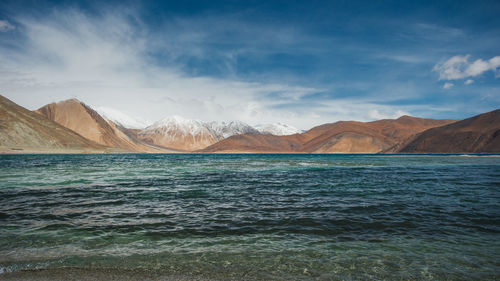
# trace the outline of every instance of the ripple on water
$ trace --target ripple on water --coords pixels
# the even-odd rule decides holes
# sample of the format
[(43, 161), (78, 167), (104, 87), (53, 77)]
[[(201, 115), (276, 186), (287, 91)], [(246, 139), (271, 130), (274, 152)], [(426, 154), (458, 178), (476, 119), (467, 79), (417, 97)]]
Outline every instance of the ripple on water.
[(36, 268), (55, 269), (71, 267), (92, 270), (107, 268), (145, 270), (167, 276), (189, 274), (210, 278), (287, 280), (294, 279), (498, 279), (500, 269), (500, 194), (499, 190), (500, 162), (499, 157), (343, 155), (10, 155), (0, 157), (0, 267), (4, 272)]

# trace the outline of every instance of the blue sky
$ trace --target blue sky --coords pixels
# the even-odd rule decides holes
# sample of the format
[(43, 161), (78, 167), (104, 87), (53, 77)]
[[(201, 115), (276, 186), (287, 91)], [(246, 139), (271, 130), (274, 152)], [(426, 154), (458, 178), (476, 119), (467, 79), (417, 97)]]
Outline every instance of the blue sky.
[(152, 121), (173, 115), (209, 120), (223, 120), (238, 119), (252, 124), (282, 122), (304, 129), (324, 123), (345, 120), (367, 121), (383, 118), (394, 118), (404, 114), (433, 118), (464, 118), (500, 107), (500, 2), (496, 1), (161, 1), (81, 1), (1, 1), (0, 6), (0, 93), (33, 110), (49, 102), (75, 97), (91, 105), (115, 108), (129, 115)]

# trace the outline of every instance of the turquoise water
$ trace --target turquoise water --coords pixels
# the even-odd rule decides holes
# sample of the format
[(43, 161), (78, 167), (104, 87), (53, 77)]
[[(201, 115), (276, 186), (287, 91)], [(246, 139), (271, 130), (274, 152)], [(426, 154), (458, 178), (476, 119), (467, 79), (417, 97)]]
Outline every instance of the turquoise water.
[(219, 279), (326, 280), (402, 279), (441, 280), (500, 279), (500, 157), (373, 155), (129, 155), (0, 155), (0, 272), (71, 267), (90, 269), (106, 268), (142, 270), (169, 275)]

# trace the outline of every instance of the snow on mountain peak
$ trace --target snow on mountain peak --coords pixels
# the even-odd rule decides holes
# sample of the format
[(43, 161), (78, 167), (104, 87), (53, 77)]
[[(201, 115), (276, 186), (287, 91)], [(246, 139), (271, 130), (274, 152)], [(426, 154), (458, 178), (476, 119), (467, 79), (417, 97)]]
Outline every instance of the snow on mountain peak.
[(150, 128), (156, 128), (172, 126), (202, 126), (203, 121), (192, 119), (187, 119), (181, 116), (175, 115), (173, 115), (156, 122), (151, 125)]
[(264, 124), (253, 126), (238, 120), (205, 122), (197, 119), (190, 119), (177, 115), (170, 116), (154, 123), (148, 126), (148, 122), (140, 119), (131, 117), (124, 113), (115, 109), (106, 107), (96, 107), (95, 110), (104, 118), (126, 128), (135, 129), (143, 129), (142, 134), (147, 134), (155, 131), (165, 135), (176, 134), (196, 136), (197, 135), (211, 135), (215, 141), (219, 141), (234, 135), (243, 134), (257, 134), (255, 133), (271, 134), (279, 136), (284, 135), (290, 135), (298, 133), (302, 133), (302, 131), (292, 126), (281, 123)]
[(254, 128), (258, 130), (261, 133), (266, 134), (270, 134), (279, 136), (286, 135), (290, 135), (300, 133), (302, 133), (302, 131), (292, 126), (282, 123), (276, 122), (278, 123), (266, 124), (262, 124), (254, 126)]
[(179, 134), (195, 136), (201, 134), (210, 134), (214, 140), (218, 141), (234, 135), (248, 133), (258, 133), (258, 131), (246, 123), (240, 121), (218, 122), (217, 121), (207, 122), (195, 119), (189, 119), (176, 115), (174, 115), (159, 121), (148, 127), (144, 131), (144, 133), (153, 131), (162, 132), (167, 135), (170, 134)]
[(133, 129), (142, 129), (148, 126), (148, 122), (144, 120), (132, 117), (122, 112), (112, 108), (104, 107), (98, 107), (93, 109), (96, 111), (104, 118), (115, 123), (116, 124), (126, 128)]
[(217, 140), (221, 140), (229, 137), (234, 135), (252, 133), (259, 133), (256, 129), (245, 123), (240, 121), (236, 121), (222, 122), (217, 122), (215, 121), (206, 123), (207, 126)]
[(158, 132), (162, 132), (164, 135), (168, 135), (172, 134), (176, 135), (178, 134), (186, 136), (190, 135), (193, 136), (200, 134), (209, 134), (203, 122), (199, 120), (191, 119), (187, 119), (181, 116), (175, 115), (174, 116), (170, 116), (154, 123), (143, 131), (145, 133), (154, 131)]

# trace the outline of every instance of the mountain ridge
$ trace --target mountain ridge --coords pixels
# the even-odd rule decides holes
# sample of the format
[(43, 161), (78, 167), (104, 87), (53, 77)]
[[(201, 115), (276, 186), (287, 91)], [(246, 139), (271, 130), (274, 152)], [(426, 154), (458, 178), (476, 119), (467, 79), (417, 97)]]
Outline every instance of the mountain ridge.
[(190, 151), (195, 150), (202, 149), (217, 142), (233, 135), (245, 133), (259, 133), (254, 128), (245, 123), (240, 121), (218, 122), (206, 122), (194, 119), (188, 119), (175, 115), (163, 119), (154, 123), (138, 133), (138, 137), (146, 142), (154, 144), (166, 146), (182, 150)]
[(92, 153), (123, 152), (123, 151), (96, 143), (65, 127), (23, 107), (0, 95), (0, 152), (5, 153)]
[(386, 119), (368, 122), (350, 121), (340, 121), (333, 123), (329, 123), (317, 126), (301, 134), (289, 136), (284, 136), (276, 138), (270, 137), (263, 137), (257, 138), (249, 136), (238, 136), (238, 139), (231, 137), (205, 149), (199, 152), (218, 152), (231, 151), (260, 152), (260, 149), (253, 149), (247, 144), (251, 143), (257, 148), (264, 149), (263, 151), (287, 152), (294, 153), (298, 152), (303, 153), (377, 153), (386, 150), (414, 134), (425, 130), (432, 127), (443, 125), (455, 122), (455, 120), (446, 119), (438, 120), (404, 116), (397, 119)]
[(132, 152), (174, 152), (166, 147), (153, 146), (131, 138), (123, 131), (121, 127), (117, 125), (113, 122), (105, 119), (97, 112), (89, 106), (82, 102), (76, 99), (71, 99), (49, 104), (34, 111), (37, 113), (67, 128), (72, 130), (85, 137), (102, 145), (119, 148)]
[(414, 136), (402, 144), (398, 152), (409, 153), (419, 153), (423, 152), (430, 153), (491, 153), (500, 152), (500, 108), (486, 113), (481, 114), (443, 126), (430, 129)]

